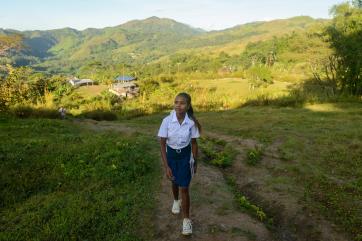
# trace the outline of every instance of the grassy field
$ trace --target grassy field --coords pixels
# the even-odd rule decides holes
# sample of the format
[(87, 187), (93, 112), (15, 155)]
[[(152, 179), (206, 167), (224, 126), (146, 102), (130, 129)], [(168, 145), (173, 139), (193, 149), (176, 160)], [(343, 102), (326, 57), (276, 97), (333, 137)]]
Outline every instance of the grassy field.
[[(271, 175), (264, 185), (287, 185), (290, 190), (296, 189), (303, 190), (302, 201), (329, 219), (348, 233), (355, 237), (362, 235), (360, 228), (362, 224), (362, 205), (360, 201), (362, 196), (362, 103), (331, 103), (325, 104), (306, 105), (302, 108), (276, 107), (269, 106), (265, 107), (247, 107), (225, 111), (196, 113), (205, 130), (243, 139), (252, 139), (262, 144), (264, 150), (272, 145), (278, 144), (277, 153), (283, 161), (271, 171)], [(131, 124), (155, 132), (159, 126), (161, 120), (167, 113), (129, 120)]]
[(304, 189), (306, 202), (314, 207), (327, 217), (355, 236), (361, 235), (362, 217), (362, 205), (360, 201), (362, 197), (362, 125), (362, 103), (354, 104), (331, 104), (309, 105), (302, 109), (288, 108), (258, 107), (250, 107), (217, 113), (201, 113), (200, 118), (206, 129), (213, 130), (228, 135), (245, 138), (256, 139), (266, 147), (276, 142), (280, 142), (278, 149), (279, 156), (285, 161), (274, 170), (275, 175), (270, 177), (270, 182), (283, 181), (281, 182), (300, 186)]
[(148, 137), (135, 134), (126, 137), (119, 134), (103, 132), (96, 133), (81, 129), (75, 125), (67, 121), (39, 119), (11, 119), (7, 117), (0, 117), (0, 137), (1, 141), (0, 150), (0, 240), (149, 240), (153, 232), (151, 220), (153, 214), (155, 185), (159, 184), (159, 168), (152, 140)]
[(217, 79), (199, 79), (191, 80), (189, 86), (194, 91), (190, 91), (191, 95), (194, 96), (194, 104), (197, 106), (205, 106), (207, 111), (211, 106), (211, 109), (221, 109), (223, 110), (236, 108), (251, 100), (257, 99), (260, 96), (268, 96), (271, 98), (277, 98), (288, 94), (288, 87), (291, 83), (274, 81), (274, 83), (264, 87), (262, 86), (258, 88), (252, 88), (248, 80), (249, 79), (237, 78), (219, 78)]
[(99, 96), (102, 92), (103, 91), (108, 89), (109, 88), (107, 85), (101, 84), (100, 85), (82, 86), (76, 89), (75, 92), (76, 93), (77, 93), (81, 96), (86, 99), (89, 99), (93, 97)]
[(196, 80), (192, 80), (190, 84), (201, 87), (203, 87), (214, 90), (216, 94), (220, 96), (225, 95), (229, 95), (235, 98), (244, 99), (250, 98), (250, 97), (260, 93), (269, 94), (273, 94), (277, 95), (280, 94), (285, 93), (289, 84), (284, 82), (273, 81), (274, 83), (264, 88), (259, 88), (252, 90), (249, 83), (247, 79), (237, 78), (224, 78), (220, 79), (212, 79)]
[(193, 96), (193, 105), (199, 109), (206, 111), (223, 110), (236, 108), (248, 102), (248, 101), (257, 99), (262, 96), (270, 98), (276, 98), (287, 95), (289, 83), (276, 81), (266, 87), (262, 87), (251, 89), (247, 79), (237, 78), (200, 79), (189, 79), (185, 77), (168, 82), (161, 82), (157, 88), (146, 96), (142, 96), (138, 99), (126, 102), (125, 102), (123, 106), (125, 110), (133, 110), (138, 109), (148, 114), (160, 112), (172, 103), (178, 92), (186, 92)]

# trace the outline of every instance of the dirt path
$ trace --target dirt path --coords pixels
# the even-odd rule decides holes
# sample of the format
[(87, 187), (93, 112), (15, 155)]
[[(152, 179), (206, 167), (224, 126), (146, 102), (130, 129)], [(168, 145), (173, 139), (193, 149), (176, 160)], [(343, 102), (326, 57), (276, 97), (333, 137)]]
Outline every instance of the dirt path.
[[(190, 239), (200, 241), (250, 241), (254, 240), (259, 241), (273, 241), (272, 233), (267, 229), (263, 223), (238, 210), (237, 205), (234, 200), (232, 192), (224, 180), (223, 175), (219, 169), (199, 162), (198, 172), (194, 177), (191, 183), (190, 189), (191, 207), (190, 212), (193, 223), (193, 234), (190, 238), (181, 236), (182, 218), (182, 214), (177, 215), (171, 214), (171, 208), (173, 200), (170, 181), (163, 175), (158, 194), (155, 221), (156, 235), (155, 240), (166, 241), (183, 240)], [(116, 131), (126, 134), (132, 134), (137, 132), (145, 134), (151, 134), (143, 131), (145, 130), (132, 128), (120, 123), (113, 122), (86, 120), (75, 120), (74, 122), (83, 127), (96, 131)]]
[[(192, 240), (219, 241), (227, 241), (232, 240), (239, 241), (253, 240), (266, 241), (273, 240), (269, 232), (262, 223), (237, 210), (236, 205), (233, 200), (233, 195), (224, 180), (222, 173), (216, 168), (200, 163), (198, 172), (193, 179), (190, 187), (191, 209), (190, 211), (193, 222), (193, 231)], [(156, 218), (159, 229), (156, 240), (166, 241), (187, 239), (180, 234), (182, 221), (182, 215), (173, 215), (171, 212), (171, 206), (173, 201), (170, 182), (164, 175), (161, 184), (160, 192), (158, 198), (159, 205), (157, 209), (157, 214)]]

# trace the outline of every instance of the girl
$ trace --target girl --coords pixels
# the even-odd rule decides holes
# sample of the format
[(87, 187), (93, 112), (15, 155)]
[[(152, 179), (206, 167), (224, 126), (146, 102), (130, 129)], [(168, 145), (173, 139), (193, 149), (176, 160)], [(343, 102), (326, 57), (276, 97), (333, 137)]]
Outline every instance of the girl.
[[(164, 118), (160, 127), (158, 134), (160, 138), (161, 150), (161, 154), (166, 175), (172, 182), (172, 190), (174, 198), (172, 209), (172, 213), (177, 214), (180, 212), (180, 207), (182, 203), (183, 222), (182, 235), (188, 235), (192, 234), (192, 226), (189, 214), (190, 201), (189, 192), (189, 185), (193, 174), (196, 173), (197, 167), (198, 147), (196, 138), (200, 137), (201, 129), (201, 125), (195, 117), (191, 103), (191, 97), (186, 93), (179, 93), (176, 97), (174, 103), (174, 108), (168, 116)], [(179, 189), (181, 189), (181, 200), (179, 200)]]

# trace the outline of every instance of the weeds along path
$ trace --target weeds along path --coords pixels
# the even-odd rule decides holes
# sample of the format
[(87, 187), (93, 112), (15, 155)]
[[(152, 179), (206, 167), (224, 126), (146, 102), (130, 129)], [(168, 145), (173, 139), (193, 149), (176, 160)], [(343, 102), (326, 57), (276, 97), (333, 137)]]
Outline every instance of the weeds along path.
[[(231, 189), (225, 181), (222, 172), (217, 168), (200, 162), (197, 173), (192, 180), (190, 188), (191, 206), (190, 212), (193, 223), (193, 234), (190, 238), (181, 236), (182, 218), (181, 214), (175, 216), (171, 212), (171, 208), (173, 200), (171, 189), (171, 184), (162, 171), (162, 175), (158, 194), (157, 192), (156, 201), (157, 205), (155, 210), (154, 223), (149, 225), (154, 225), (155, 233), (154, 240), (170, 241), (177, 240), (187, 240), (185, 239), (212, 241), (246, 241), (250, 240), (263, 241), (271, 241), (275, 240), (270, 232), (263, 223), (245, 213), (240, 211), (237, 204), (234, 199), (234, 195)], [(149, 135), (153, 135), (149, 130), (134, 128), (122, 123), (116, 122), (85, 120), (74, 120), (75, 123), (85, 128), (97, 131), (115, 131), (123, 134), (130, 135), (137, 133)], [(155, 137), (155, 148), (158, 148), (158, 143)], [(162, 168), (160, 159), (160, 168)]]

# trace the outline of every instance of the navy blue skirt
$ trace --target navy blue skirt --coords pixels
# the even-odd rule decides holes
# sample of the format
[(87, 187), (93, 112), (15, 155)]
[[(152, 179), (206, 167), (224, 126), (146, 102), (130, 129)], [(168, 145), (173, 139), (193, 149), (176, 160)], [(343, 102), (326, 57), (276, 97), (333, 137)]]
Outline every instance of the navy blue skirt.
[(190, 166), (191, 150), (191, 144), (189, 144), (189, 145), (181, 149), (174, 149), (170, 147), (167, 144), (167, 147), (166, 154), (169, 167), (171, 168), (174, 179), (173, 178), (173, 183), (180, 187), (188, 187), (191, 181), (191, 170)]

